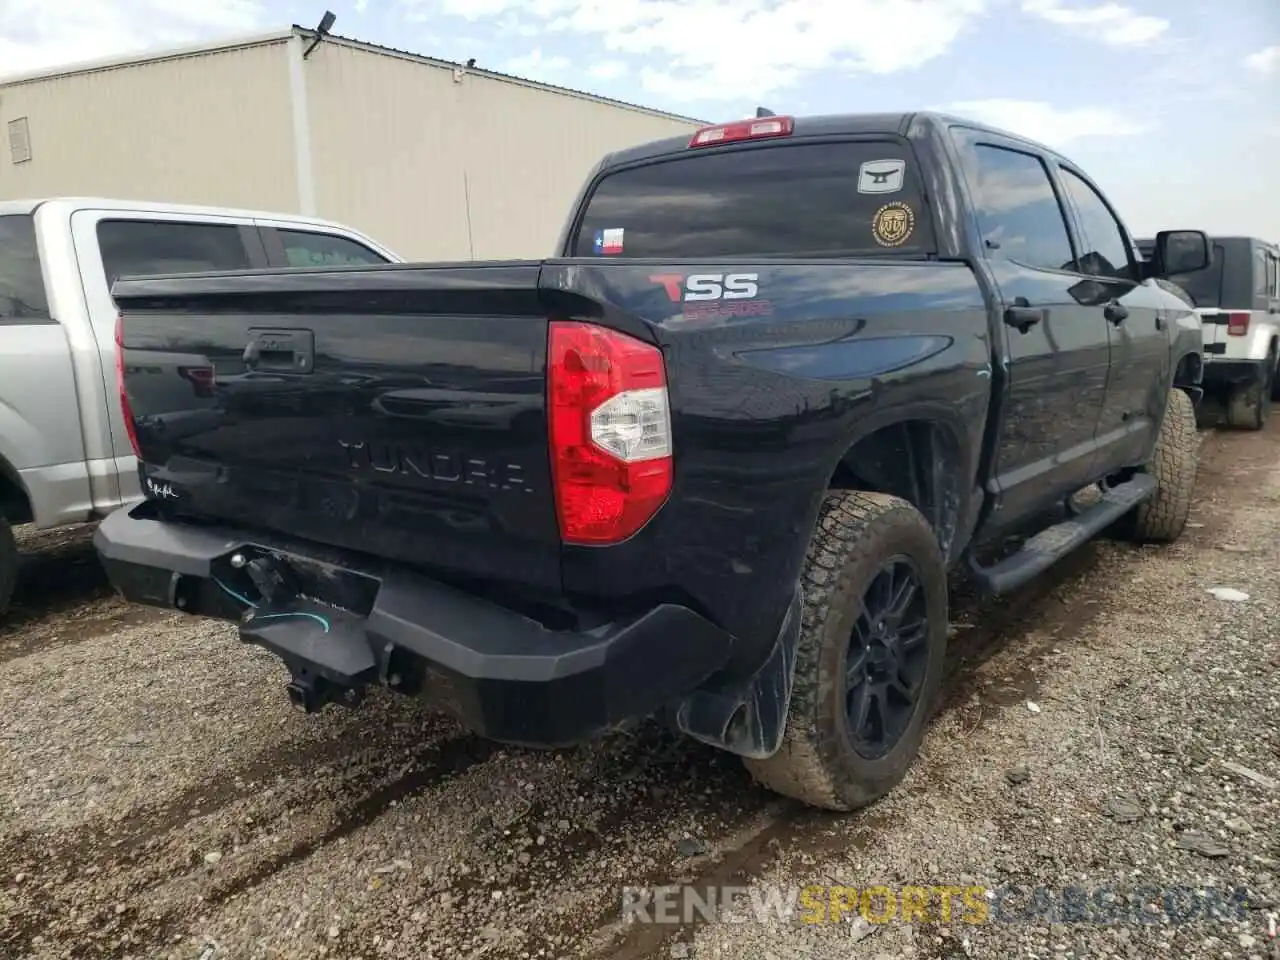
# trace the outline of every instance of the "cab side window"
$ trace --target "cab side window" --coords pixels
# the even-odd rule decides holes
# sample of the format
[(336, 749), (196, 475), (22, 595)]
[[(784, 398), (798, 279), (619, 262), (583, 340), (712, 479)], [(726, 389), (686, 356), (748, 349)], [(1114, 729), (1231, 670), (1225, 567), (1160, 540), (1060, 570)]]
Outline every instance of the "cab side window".
[(129, 220), (101, 220), (97, 230), (108, 286), (120, 277), (175, 274), (250, 269), (250, 260), (238, 227), (233, 225), (168, 221)]
[(1081, 250), (1079, 268), (1082, 273), (1103, 278), (1136, 282), (1137, 276), (1131, 258), (1131, 246), (1123, 229), (1103, 199), (1089, 183), (1070, 170), (1059, 167), (1064, 188), (1079, 218)]
[(975, 198), (979, 228), (989, 256), (1012, 260), (1027, 266), (1058, 270), (1073, 270), (1075, 260), (1062, 208), (1046, 168), (1041, 159), (1031, 154), (986, 144), (975, 144), (967, 172)]
[(1260, 247), (1254, 247), (1254, 292), (1256, 296), (1269, 297), (1273, 285), (1269, 282), (1268, 269), (1268, 258), (1265, 250)]
[(33, 217), (29, 215), (0, 215), (0, 323), (48, 320), (50, 316), (40, 261)]
[(386, 263), (387, 259), (355, 241), (335, 235), (303, 231), (279, 230), (279, 235), (284, 247), (286, 259), (290, 267), (338, 266), (372, 265)]

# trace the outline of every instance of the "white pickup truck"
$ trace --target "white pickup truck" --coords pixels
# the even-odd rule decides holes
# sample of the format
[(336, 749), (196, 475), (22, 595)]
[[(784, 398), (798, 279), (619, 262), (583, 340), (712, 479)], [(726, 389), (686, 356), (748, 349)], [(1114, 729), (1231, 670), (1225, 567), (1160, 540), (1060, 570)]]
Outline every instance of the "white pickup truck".
[[(357, 231), (335, 223), (280, 214), (116, 200), (61, 198), (0, 202), (0, 615), (11, 600), (18, 561), (12, 526), (25, 523), (48, 528), (94, 519), (141, 498), (136, 466), (118, 397), (114, 342), (117, 312), (109, 291), (118, 276), (294, 266), (394, 263), (401, 259)], [(193, 367), (187, 388), (200, 392), (200, 371)]]

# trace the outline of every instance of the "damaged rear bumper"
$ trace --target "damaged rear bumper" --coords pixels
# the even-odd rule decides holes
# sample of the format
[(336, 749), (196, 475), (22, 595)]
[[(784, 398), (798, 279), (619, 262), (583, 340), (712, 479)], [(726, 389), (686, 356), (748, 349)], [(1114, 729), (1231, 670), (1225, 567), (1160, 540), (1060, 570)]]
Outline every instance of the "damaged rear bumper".
[(291, 671), (290, 698), (305, 709), (357, 701), (367, 684), (375, 682), (422, 695), (482, 735), (499, 741), (542, 746), (566, 745), (586, 739), (625, 720), (651, 714), (693, 690), (726, 663), (732, 641), (728, 634), (687, 607), (663, 603), (636, 615), (579, 631), (552, 630), (521, 614), (399, 567), (372, 569), (326, 556), (323, 583), (356, 578), (369, 584), (367, 612), (321, 603), (287, 591), (272, 599), (243, 586), (243, 569), (254, 557), (287, 573), (293, 562), (315, 567), (315, 551), (231, 529), (180, 524), (158, 519), (150, 503), (108, 515), (95, 534), (95, 545), (114, 587), (129, 601), (207, 616), (239, 618), (241, 638), (280, 655)]

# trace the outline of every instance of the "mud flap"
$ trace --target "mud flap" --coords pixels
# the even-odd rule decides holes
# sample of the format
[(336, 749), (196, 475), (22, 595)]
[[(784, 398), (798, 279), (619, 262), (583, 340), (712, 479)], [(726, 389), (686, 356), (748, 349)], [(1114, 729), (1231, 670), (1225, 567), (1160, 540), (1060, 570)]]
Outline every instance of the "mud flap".
[(684, 699), (674, 709), (673, 723), (680, 732), (694, 739), (747, 758), (764, 759), (776, 752), (781, 744), (790, 703), (803, 601), (801, 592), (798, 586), (770, 655), (760, 669), (745, 681), (735, 683), (711, 682)]

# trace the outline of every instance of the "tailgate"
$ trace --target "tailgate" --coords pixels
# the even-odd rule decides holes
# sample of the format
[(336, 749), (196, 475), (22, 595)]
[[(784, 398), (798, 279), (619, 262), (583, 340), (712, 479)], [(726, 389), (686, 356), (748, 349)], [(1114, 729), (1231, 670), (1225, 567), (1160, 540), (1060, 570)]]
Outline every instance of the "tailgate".
[(145, 488), (175, 514), (229, 521), (467, 577), (559, 588), (559, 540), (548, 455), (544, 376), (548, 322), (538, 294), (539, 263), (506, 263), (493, 266), (470, 265), (282, 272), (120, 281), (113, 291), (120, 308), (125, 392), (135, 423)]

